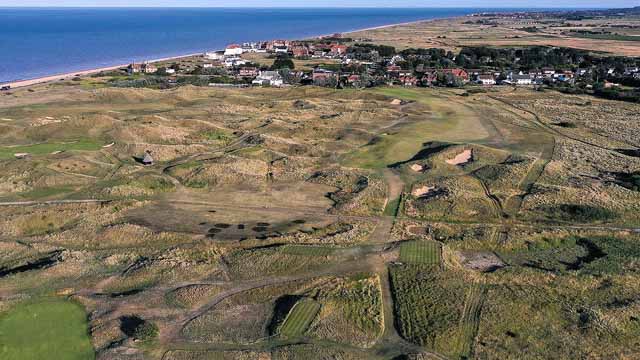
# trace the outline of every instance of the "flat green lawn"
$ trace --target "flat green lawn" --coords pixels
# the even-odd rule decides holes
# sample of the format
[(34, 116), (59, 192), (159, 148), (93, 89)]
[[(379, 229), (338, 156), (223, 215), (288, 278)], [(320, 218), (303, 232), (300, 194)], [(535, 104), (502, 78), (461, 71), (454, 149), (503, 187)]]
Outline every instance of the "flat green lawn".
[(0, 146), (0, 159), (6, 159), (13, 158), (15, 153), (28, 153), (32, 155), (40, 155), (49, 154), (56, 151), (70, 151), (74, 150), (89, 151), (96, 151), (101, 148), (102, 144), (90, 139), (82, 139), (84, 140), (54, 143), (44, 143), (31, 145), (17, 146)]
[(85, 311), (80, 305), (64, 300), (48, 300), (43, 302), (19, 305), (0, 317), (0, 359), (7, 360), (36, 360), (40, 359), (77, 360), (94, 359), (95, 355), (89, 338)]
[(321, 306), (320, 303), (310, 299), (304, 299), (295, 304), (281, 328), (280, 333), (286, 337), (295, 337), (303, 335), (314, 319), (319, 311)]
[(411, 241), (402, 243), (400, 249), (400, 258), (402, 262), (414, 264), (436, 265), (440, 265), (440, 246), (437, 242), (431, 241)]

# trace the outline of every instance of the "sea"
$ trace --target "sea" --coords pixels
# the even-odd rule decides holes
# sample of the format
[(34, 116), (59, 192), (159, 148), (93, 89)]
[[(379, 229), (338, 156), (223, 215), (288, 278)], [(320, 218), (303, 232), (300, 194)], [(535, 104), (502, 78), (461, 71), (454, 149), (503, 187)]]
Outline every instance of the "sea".
[(228, 44), (275, 39), (299, 39), (321, 35), (412, 21), (460, 16), (492, 10), (474, 8), (234, 8), (0, 8), (0, 83), (18, 80), (23, 80), (142, 61), (222, 49)]

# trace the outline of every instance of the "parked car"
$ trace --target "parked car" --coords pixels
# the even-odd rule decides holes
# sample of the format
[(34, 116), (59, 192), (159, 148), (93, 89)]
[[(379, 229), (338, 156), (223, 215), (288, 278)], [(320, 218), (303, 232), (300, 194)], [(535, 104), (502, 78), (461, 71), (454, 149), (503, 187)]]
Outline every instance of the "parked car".
[(0, 89), (0, 91), (7, 91), (11, 89), (11, 86), (7, 85), (6, 86), (2, 86)]

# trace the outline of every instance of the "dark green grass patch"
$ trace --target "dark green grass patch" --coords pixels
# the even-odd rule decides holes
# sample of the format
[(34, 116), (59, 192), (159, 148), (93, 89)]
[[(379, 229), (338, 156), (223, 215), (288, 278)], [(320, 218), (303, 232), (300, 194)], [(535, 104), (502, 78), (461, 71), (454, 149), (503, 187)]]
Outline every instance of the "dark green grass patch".
[(440, 246), (437, 242), (431, 241), (411, 241), (402, 243), (400, 249), (400, 261), (408, 263), (438, 266), (440, 263)]
[(616, 215), (613, 211), (603, 208), (594, 206), (577, 204), (559, 204), (561, 205), (550, 206), (543, 208), (546, 218), (550, 220), (572, 222), (579, 222), (583, 223), (612, 220)]
[(86, 314), (82, 307), (72, 302), (61, 300), (50, 300), (37, 303), (19, 305), (0, 317), (0, 359), (7, 360), (54, 359), (59, 360), (81, 360), (94, 359), (95, 357), (87, 329)]
[(304, 299), (297, 303), (290, 312), (280, 330), (281, 335), (288, 337), (295, 337), (303, 335), (315, 318), (319, 311), (321, 306), (319, 303), (311, 299)]

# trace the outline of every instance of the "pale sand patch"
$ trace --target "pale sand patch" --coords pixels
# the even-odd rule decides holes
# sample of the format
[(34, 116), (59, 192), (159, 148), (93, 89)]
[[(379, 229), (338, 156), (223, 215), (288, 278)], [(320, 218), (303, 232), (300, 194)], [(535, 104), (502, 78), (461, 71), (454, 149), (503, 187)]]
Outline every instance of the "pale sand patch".
[(467, 163), (471, 160), (472, 156), (472, 150), (466, 150), (461, 153), (457, 155), (452, 159), (446, 160), (446, 164), (447, 163), (451, 165), (463, 165)]
[(398, 99), (395, 99), (391, 101), (391, 105), (400, 105), (402, 104), (402, 100)]
[(19, 159), (24, 158), (30, 155), (29, 153), (15, 153), (14, 156)]
[(410, 166), (411, 170), (413, 170), (415, 172), (423, 172), (424, 170), (424, 165), (414, 164)]
[(416, 188), (412, 193), (414, 196), (419, 197), (425, 196), (437, 188), (434, 186), (421, 186), (423, 187)]

